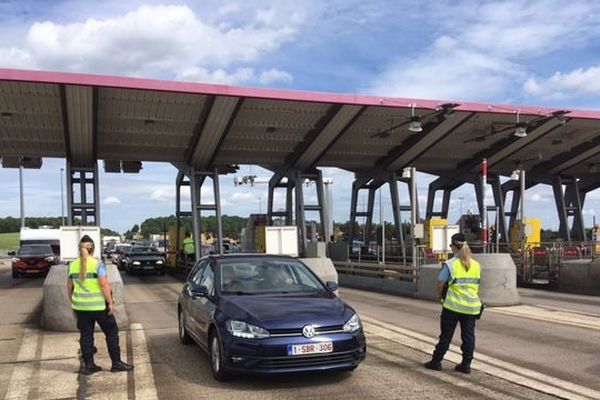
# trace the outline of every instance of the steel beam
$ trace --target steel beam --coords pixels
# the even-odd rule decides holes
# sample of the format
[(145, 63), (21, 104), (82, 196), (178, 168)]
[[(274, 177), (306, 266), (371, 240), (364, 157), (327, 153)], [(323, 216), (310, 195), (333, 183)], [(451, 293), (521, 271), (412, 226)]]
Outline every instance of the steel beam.
[(306, 171), (313, 167), (334, 143), (341, 137), (363, 112), (367, 107), (351, 105), (333, 105), (322, 119), (316, 123), (314, 128), (307, 134), (302, 142), (296, 147), (291, 155), (286, 160), (284, 170), (290, 169), (290, 168), (302, 171)]

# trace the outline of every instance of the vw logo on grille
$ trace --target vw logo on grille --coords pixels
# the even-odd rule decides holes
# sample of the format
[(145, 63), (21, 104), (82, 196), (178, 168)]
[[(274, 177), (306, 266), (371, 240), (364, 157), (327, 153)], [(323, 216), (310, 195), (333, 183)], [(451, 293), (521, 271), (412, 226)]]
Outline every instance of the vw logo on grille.
[(311, 338), (314, 337), (316, 332), (314, 327), (311, 325), (307, 325), (303, 327), (302, 332), (303, 336), (307, 338)]

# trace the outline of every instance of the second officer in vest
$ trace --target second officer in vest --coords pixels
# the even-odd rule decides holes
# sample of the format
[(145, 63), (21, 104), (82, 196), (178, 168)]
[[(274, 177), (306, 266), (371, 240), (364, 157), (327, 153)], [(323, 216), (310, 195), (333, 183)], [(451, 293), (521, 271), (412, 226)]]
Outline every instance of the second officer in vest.
[(441, 316), (441, 333), (431, 360), (424, 365), (427, 369), (442, 370), (441, 362), (451, 342), (457, 324), (460, 323), (462, 344), (462, 362), (455, 367), (455, 370), (468, 374), (472, 371), (470, 367), (475, 347), (475, 323), (482, 310), (482, 304), (479, 297), (480, 267), (479, 263), (471, 257), (471, 252), (464, 235), (459, 233), (452, 236), (450, 246), (455, 256), (444, 264), (438, 277), (437, 292), (443, 306)]
[(77, 326), (80, 331), (80, 346), (83, 363), (81, 372), (86, 375), (92, 374), (102, 369), (94, 363), (94, 327), (97, 322), (105, 335), (109, 354), (112, 362), (111, 372), (127, 371), (132, 370), (133, 366), (126, 363), (121, 360), (118, 331), (118, 327), (114, 315), (114, 304), (105, 266), (92, 257), (94, 250), (94, 242), (89, 236), (84, 235), (79, 243), (80, 257), (73, 261), (69, 267), (68, 294), (77, 318)]

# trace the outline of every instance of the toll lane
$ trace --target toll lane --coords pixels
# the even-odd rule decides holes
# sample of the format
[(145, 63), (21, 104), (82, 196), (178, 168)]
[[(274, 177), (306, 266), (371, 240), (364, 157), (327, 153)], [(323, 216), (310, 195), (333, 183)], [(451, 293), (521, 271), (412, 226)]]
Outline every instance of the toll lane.
[[(451, 370), (454, 364), (447, 362), (446, 371), (439, 373), (426, 370), (421, 366), (428, 358), (427, 354), (389, 339), (389, 332), (374, 331), (367, 323), (368, 360), (352, 373), (307, 374), (277, 377), (240, 377), (225, 383), (217, 382), (212, 378), (208, 356), (196, 346), (184, 346), (180, 344), (177, 334), (176, 300), (182, 283), (170, 277), (148, 276), (124, 276), (127, 309), (131, 323), (140, 323), (144, 325), (158, 398), (186, 398), (190, 397), (234, 399), (278, 399), (327, 398), (352, 399), (383, 398), (434, 399), (459, 396), (469, 399), (489, 398), (494, 399), (516, 398), (521, 399), (554, 398), (523, 386), (508, 383), (502, 379), (477, 371), (471, 376), (460, 375)], [(417, 303), (417, 307), (427, 310), (431, 305)], [(428, 318), (433, 321), (435, 314), (432, 309)], [(346, 297), (350, 290), (343, 289), (342, 293)]]

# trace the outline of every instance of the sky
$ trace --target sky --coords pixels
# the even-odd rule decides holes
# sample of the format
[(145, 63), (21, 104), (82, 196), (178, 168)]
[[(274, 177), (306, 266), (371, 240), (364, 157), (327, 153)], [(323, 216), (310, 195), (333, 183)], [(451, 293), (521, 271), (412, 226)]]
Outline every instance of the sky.
[[(329, 0), (261, 1), (257, 0), (151, 1), (62, 1), (0, 0), (0, 67), (107, 74), (260, 87), (404, 97), (590, 109), (600, 109), (600, 1), (513, 0), (499, 1), (401, 0)], [(101, 225), (122, 232), (150, 217), (174, 214), (176, 168), (168, 164), (144, 163), (141, 174), (100, 174)], [(45, 159), (41, 170), (24, 170), (25, 216), (61, 216), (61, 168), (65, 168), (65, 160)], [(223, 214), (243, 216), (265, 210), (267, 193), (266, 184), (234, 186), (232, 174), (221, 178)], [(527, 215), (541, 217), (544, 228), (557, 228), (558, 222), (551, 187), (540, 185), (527, 191)], [(323, 176), (333, 179), (334, 220), (348, 220), (352, 173), (327, 167)], [(0, 217), (20, 215), (18, 170), (0, 169)], [(476, 210), (473, 186), (464, 185), (453, 193), (449, 220), (455, 221), (461, 211)], [(600, 192), (590, 192), (583, 214), (589, 227), (595, 214), (600, 214)], [(435, 177), (418, 174), (419, 200), (424, 213), (428, 185)], [(256, 166), (242, 166), (238, 174), (268, 178), (271, 173)], [(383, 189), (383, 217), (391, 221), (389, 190)], [(359, 209), (366, 202), (360, 198)], [(210, 197), (209, 189), (202, 196)]]

